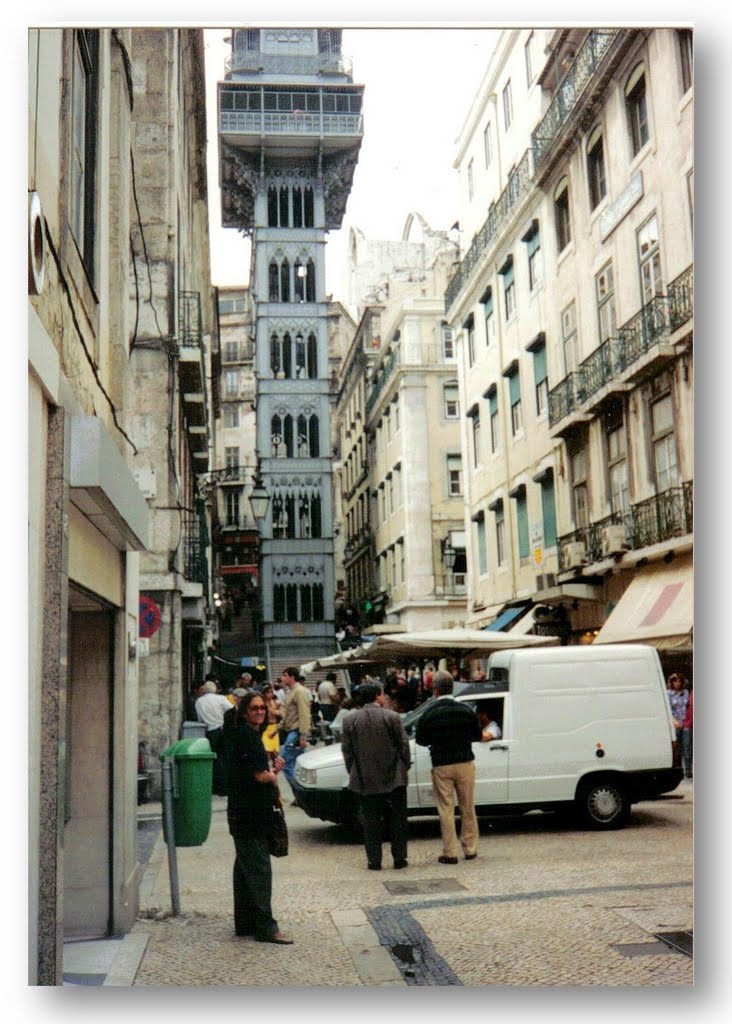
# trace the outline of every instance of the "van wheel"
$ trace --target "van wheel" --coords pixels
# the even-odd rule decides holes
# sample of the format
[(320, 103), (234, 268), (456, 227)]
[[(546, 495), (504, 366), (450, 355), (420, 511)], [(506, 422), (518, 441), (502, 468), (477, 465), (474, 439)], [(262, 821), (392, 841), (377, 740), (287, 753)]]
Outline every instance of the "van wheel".
[(577, 810), (582, 824), (595, 830), (608, 830), (622, 827), (627, 822), (630, 812), (630, 803), (624, 788), (613, 780), (605, 779), (585, 785), (580, 791), (577, 797)]

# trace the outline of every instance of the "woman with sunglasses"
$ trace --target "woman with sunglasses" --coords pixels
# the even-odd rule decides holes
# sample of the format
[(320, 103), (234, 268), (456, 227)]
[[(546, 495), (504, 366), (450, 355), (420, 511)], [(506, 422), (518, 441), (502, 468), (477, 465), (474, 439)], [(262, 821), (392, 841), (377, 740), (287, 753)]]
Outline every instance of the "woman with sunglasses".
[(272, 826), (273, 810), (278, 801), (277, 776), (285, 764), (281, 757), (273, 755), (271, 763), (261, 737), (266, 724), (267, 707), (260, 693), (250, 691), (239, 702), (234, 719), (224, 736), (224, 753), (228, 768), (228, 825), (235, 844), (236, 856), (233, 872), (233, 883), (235, 930), (238, 936), (252, 936), (258, 941), (286, 945), (292, 944), (294, 940), (281, 932), (271, 910), (272, 872), (267, 838)]

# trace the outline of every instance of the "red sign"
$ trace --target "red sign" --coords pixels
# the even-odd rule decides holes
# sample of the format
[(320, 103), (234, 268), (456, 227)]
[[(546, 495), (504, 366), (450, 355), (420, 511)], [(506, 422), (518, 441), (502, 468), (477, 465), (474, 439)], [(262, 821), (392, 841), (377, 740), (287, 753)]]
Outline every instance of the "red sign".
[(157, 631), (160, 625), (161, 617), (160, 608), (153, 599), (146, 595), (140, 595), (139, 604), (139, 637), (144, 638), (149, 638)]

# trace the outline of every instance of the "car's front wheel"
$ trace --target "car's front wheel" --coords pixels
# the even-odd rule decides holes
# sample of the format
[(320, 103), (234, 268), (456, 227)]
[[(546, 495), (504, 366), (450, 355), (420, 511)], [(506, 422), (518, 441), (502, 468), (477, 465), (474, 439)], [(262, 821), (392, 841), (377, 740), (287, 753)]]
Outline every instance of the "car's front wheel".
[(576, 800), (576, 807), (581, 823), (594, 830), (608, 830), (622, 827), (627, 822), (630, 812), (630, 801), (622, 784), (613, 779), (605, 778), (586, 783), (580, 788)]

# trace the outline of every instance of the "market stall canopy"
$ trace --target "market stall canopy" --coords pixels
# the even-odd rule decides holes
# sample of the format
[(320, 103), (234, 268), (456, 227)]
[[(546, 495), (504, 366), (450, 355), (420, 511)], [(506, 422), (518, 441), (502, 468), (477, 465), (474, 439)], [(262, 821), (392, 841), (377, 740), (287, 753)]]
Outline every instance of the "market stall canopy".
[(396, 660), (451, 657), (474, 658), (485, 658), (495, 651), (514, 648), (555, 645), (559, 643), (559, 638), (552, 636), (515, 635), (484, 629), (451, 628), (447, 629), (381, 636), (363, 650), (362, 656), (365, 662), (375, 663)]
[(670, 563), (660, 562), (639, 569), (596, 637), (593, 643), (611, 643), (638, 642), (650, 644), (660, 649), (692, 647), (693, 625), (693, 572), (691, 555), (685, 555), (673, 559)]

